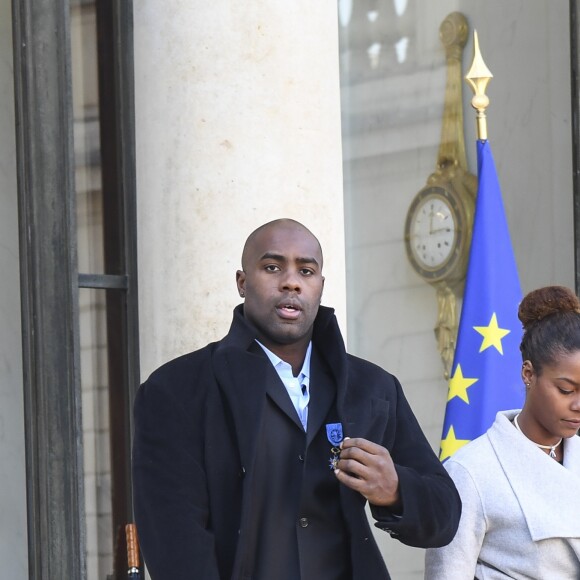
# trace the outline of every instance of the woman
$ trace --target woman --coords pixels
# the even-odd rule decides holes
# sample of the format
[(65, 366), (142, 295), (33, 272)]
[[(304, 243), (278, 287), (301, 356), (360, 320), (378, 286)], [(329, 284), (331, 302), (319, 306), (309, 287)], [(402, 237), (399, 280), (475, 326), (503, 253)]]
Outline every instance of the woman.
[(463, 507), (459, 529), (452, 543), (445, 547), (426, 551), (426, 580), (513, 579), (571, 580), (580, 578), (580, 437), (576, 437), (580, 424), (580, 303), (573, 292), (564, 287), (552, 286), (532, 291), (522, 300), (518, 315), (524, 326), (524, 333), (520, 348), (523, 360), (521, 375), (526, 389), (526, 397), (523, 409), (498, 413), (495, 422), (485, 434), (459, 450), (445, 465), (455, 482), (462, 499)]

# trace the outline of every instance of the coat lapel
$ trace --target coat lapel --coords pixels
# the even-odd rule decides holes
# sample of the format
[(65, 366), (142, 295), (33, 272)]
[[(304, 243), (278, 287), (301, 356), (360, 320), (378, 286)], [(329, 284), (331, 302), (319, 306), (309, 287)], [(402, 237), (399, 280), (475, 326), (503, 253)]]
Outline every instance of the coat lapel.
[[(214, 374), (233, 423), (242, 465), (246, 469), (251, 466), (255, 453), (266, 395), (302, 430), (302, 425), (285, 388), (267, 357), (254, 339), (255, 333), (247, 324), (243, 316), (243, 307), (235, 308), (233, 321), (228, 335), (217, 344), (212, 359)], [(312, 439), (324, 420), (336, 395), (338, 415), (343, 422), (344, 434), (350, 437), (349, 428), (355, 425), (350, 417), (355, 417), (359, 422), (369, 417), (370, 402), (357, 397), (350, 401), (347, 395), (347, 368), (344, 344), (332, 309), (321, 307), (314, 328), (313, 343), (317, 348), (311, 375), (311, 403), (309, 407), (308, 444)], [(317, 380), (321, 380), (320, 389), (313, 382)], [(360, 424), (361, 435), (365, 428)]]
[(255, 348), (267, 362), (269, 367), (268, 373), (269, 377), (266, 384), (266, 392), (270, 399), (289, 417), (303, 433), (303, 427), (299, 417), (286, 388), (275, 369), (260, 346), (255, 343)]
[(255, 452), (266, 395), (303, 431), (301, 422), (284, 385), (266, 355), (257, 343), (253, 340), (246, 350), (229, 344), (218, 348), (213, 357), (214, 372), (232, 417), (240, 450), (240, 457), (242, 464), (246, 469), (251, 465)]
[(246, 469), (251, 466), (255, 452), (266, 395), (266, 390), (269, 378), (269, 361), (258, 354), (237, 348), (229, 347), (219, 348), (214, 354), (213, 361), (214, 372), (225, 403), (232, 418), (242, 466)]
[(530, 534), (534, 541), (557, 537), (580, 537), (580, 496), (577, 492), (580, 488), (580, 440), (577, 436), (564, 441), (564, 465), (559, 464), (542, 451), (515, 429), (510, 420), (515, 413), (508, 412), (500, 415), (488, 433), (488, 437), (503, 470), (517, 498), (527, 523)]
[(310, 381), (310, 400), (308, 408), (307, 443), (308, 447), (321, 427), (335, 398), (336, 388), (332, 377), (323, 362), (320, 358), (316, 349), (313, 349), (311, 358)]

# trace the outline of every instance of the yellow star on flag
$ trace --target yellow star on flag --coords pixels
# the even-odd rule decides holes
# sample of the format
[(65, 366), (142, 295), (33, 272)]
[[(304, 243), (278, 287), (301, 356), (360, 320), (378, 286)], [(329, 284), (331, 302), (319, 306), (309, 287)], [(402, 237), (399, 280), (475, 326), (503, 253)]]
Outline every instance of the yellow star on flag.
[(457, 439), (455, 434), (453, 425), (451, 425), (449, 429), (446, 437), (441, 442), (441, 452), (439, 458), (441, 462), (450, 457), (459, 449), (471, 441), (469, 440), (465, 440)]
[(454, 373), (449, 382), (448, 401), (457, 396), (465, 402), (469, 404), (469, 399), (467, 393), (467, 389), (479, 380), (476, 378), (467, 378), (463, 376), (461, 365), (458, 364)]
[(511, 332), (511, 330), (499, 328), (497, 320), (496, 314), (494, 311), (488, 326), (474, 326), (473, 328), (484, 337), (479, 351), (480, 353), (492, 346), (496, 348), (499, 353), (503, 355), (503, 351), (501, 339)]

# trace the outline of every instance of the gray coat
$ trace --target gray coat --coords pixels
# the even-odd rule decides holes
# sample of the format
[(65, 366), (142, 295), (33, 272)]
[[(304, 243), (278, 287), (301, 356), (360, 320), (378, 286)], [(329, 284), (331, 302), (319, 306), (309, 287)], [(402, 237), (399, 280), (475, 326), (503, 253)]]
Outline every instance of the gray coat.
[(425, 576), (426, 580), (465, 580), (475, 578), (480, 580), (523, 579), (571, 580), (580, 578), (580, 438), (575, 436), (564, 440), (564, 464), (560, 465), (517, 430), (511, 421), (518, 410), (499, 412), (494, 423), (487, 433), (460, 449), (445, 465), (459, 490), (463, 506), (459, 529), (452, 543), (445, 547), (427, 550)]

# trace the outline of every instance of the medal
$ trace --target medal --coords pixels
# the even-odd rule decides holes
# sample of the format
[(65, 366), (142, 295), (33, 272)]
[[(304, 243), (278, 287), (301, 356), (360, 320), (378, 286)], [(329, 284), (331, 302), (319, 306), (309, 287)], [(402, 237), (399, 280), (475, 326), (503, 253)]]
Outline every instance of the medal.
[(340, 449), (336, 447), (332, 447), (331, 450), (332, 455), (331, 456), (329, 460), (329, 466), (332, 471), (333, 469), (333, 471), (337, 469), (337, 465), (340, 458)]
[(327, 440), (331, 443), (331, 456), (329, 460), (329, 466), (332, 471), (336, 470), (338, 462), (340, 458), (340, 448), (339, 446), (343, 439), (342, 423), (332, 423), (326, 425)]

